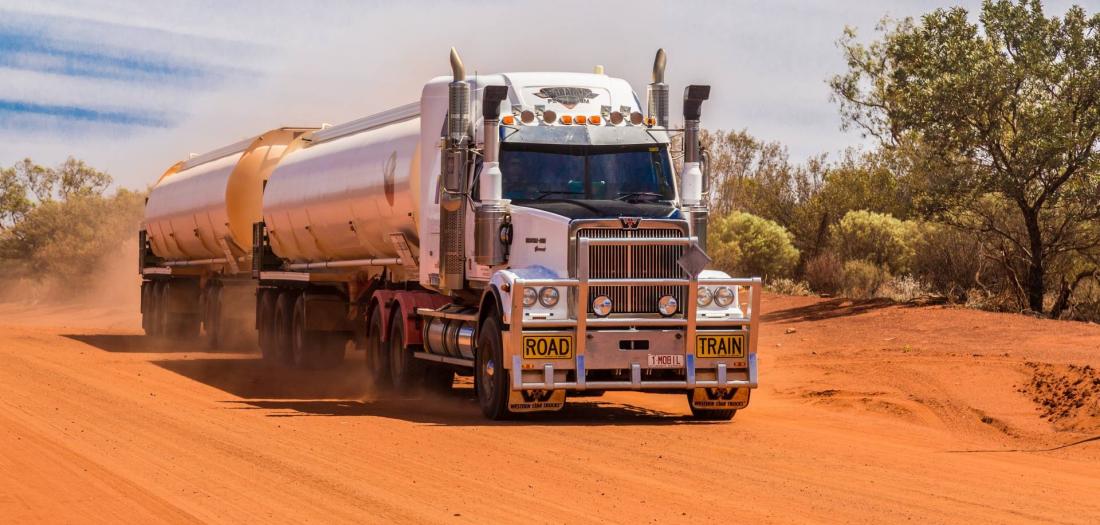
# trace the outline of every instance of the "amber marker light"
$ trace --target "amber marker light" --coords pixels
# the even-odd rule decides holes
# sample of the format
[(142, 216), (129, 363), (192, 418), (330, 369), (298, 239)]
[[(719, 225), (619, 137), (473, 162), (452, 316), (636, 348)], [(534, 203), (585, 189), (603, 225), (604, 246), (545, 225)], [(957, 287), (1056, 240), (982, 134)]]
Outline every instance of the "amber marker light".
[(576, 124), (578, 125), (582, 125), (586, 124), (587, 120), (585, 116), (583, 115), (579, 115), (577, 116), (576, 117)]
[(505, 125), (512, 125), (516, 122), (514, 116), (510, 115), (507, 115), (502, 117), (502, 123)]
[(589, 123), (593, 125), (600, 125), (601, 121), (601, 117), (597, 115), (592, 115), (594, 116), (589, 117)]
[(568, 125), (573, 123), (573, 119), (572, 116), (568, 115), (562, 115), (561, 118), (561, 123), (566, 124)]

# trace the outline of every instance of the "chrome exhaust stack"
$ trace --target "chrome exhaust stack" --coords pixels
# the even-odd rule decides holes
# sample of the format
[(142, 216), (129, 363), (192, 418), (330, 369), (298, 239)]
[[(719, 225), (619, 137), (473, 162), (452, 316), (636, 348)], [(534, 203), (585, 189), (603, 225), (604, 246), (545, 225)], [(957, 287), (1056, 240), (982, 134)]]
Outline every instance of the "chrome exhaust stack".
[(707, 226), (709, 211), (703, 197), (704, 185), (704, 174), (700, 164), (701, 154), (699, 139), (701, 108), (702, 102), (709, 99), (710, 85), (690, 85), (685, 90), (683, 107), (684, 121), (684, 162), (681, 177), (682, 194), (681, 198), (683, 212), (689, 217), (693, 236), (697, 236), (701, 249), (706, 250)]
[(459, 290), (465, 287), (465, 214), (467, 189), (468, 152), (471, 139), (470, 112), (470, 87), (465, 80), (465, 69), (456, 50), (451, 47), (450, 60), (454, 79), (448, 86), (448, 103), (446, 135), (443, 139), (443, 149), (442, 190), (440, 200), (440, 287), (444, 290)]
[(502, 174), (499, 167), (500, 133), (500, 106), (507, 96), (508, 89), (505, 85), (485, 86), (483, 98), (483, 161), (481, 173), (479, 177), (479, 192), (480, 202), (475, 211), (475, 261), (480, 265), (492, 266), (502, 264), (507, 260), (507, 252), (511, 239), (511, 224), (506, 201), (502, 198)]
[(657, 51), (654, 61), (652, 73), (652, 82), (648, 85), (647, 94), (649, 122), (655, 123), (657, 127), (668, 129), (669, 125), (669, 86), (665, 82), (666, 54), (663, 48)]

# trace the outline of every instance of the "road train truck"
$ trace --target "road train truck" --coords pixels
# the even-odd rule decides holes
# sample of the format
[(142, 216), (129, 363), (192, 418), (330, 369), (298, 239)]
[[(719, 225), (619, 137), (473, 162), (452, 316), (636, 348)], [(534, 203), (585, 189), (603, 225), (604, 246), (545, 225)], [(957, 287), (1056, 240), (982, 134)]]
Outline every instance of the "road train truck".
[[(149, 334), (206, 338), (217, 345), (242, 326), (254, 331), (263, 358), (306, 368), (337, 366), (354, 349), (365, 352), (366, 378), (375, 388), (398, 392), (451, 388), (456, 374), (471, 376), (482, 413), (496, 420), (520, 412), (561, 410), (568, 396), (622, 390), (681, 393), (697, 419), (728, 419), (747, 404), (757, 379), (760, 278), (734, 278), (707, 267), (706, 242), (705, 154), (699, 143), (700, 114), (710, 86), (690, 85), (684, 91), (683, 130), (670, 129), (664, 51), (658, 51), (644, 106), (627, 81), (596, 73), (513, 73), (468, 75), (457, 53), (451, 49), (452, 76), (435, 78), (423, 86), (419, 101), (337, 126), (281, 128), (178, 164), (164, 174), (150, 193), (141, 240), (143, 324)], [(683, 156), (678, 177), (673, 159)], [(682, 149), (672, 145), (680, 131)]]

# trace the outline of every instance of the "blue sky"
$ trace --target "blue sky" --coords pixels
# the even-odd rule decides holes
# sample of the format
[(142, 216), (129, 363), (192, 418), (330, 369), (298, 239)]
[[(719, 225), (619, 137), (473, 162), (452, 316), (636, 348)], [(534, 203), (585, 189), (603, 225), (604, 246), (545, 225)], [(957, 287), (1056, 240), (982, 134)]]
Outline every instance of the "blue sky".
[[(845, 67), (835, 43), (845, 25), (855, 26), (865, 38), (884, 15), (903, 18), (952, 3), (922, 0), (850, 1), (812, 0), (681, 2), (563, 0), (519, 2), (453, 1), (412, 2), (191, 1), (187, 2), (132, 1), (118, 2), (0, 0), (0, 166), (27, 157), (52, 165), (71, 154), (113, 174), (120, 185), (139, 188), (151, 183), (169, 166), (190, 153), (210, 150), (274, 127), (341, 122), (415, 100), (425, 79), (448, 72), (447, 51), (454, 44), (471, 69), (485, 72), (548, 70), (589, 71), (598, 63), (644, 92), (655, 49), (663, 46), (669, 53), (668, 77), (674, 94), (690, 83), (712, 84), (712, 100), (704, 107), (704, 126), (745, 129), (759, 137), (784, 142), (796, 159), (861, 143), (859, 135), (842, 132), (836, 106), (830, 102), (826, 79)], [(1070, 2), (1047, 2), (1048, 13), (1063, 13)], [(1094, 0), (1083, 4), (1092, 12), (1100, 8)], [(961, 2), (973, 10), (978, 1)]]

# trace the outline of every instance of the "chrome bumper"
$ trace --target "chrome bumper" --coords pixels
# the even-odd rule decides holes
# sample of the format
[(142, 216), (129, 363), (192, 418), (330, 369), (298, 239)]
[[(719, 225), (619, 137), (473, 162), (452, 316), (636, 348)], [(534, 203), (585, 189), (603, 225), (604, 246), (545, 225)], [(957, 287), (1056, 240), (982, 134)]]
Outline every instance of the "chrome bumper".
[[(759, 336), (759, 308), (762, 283), (760, 278), (682, 279), (587, 279), (588, 247), (592, 245), (623, 245), (690, 244), (693, 238), (579, 239), (577, 279), (517, 279), (512, 284), (510, 326), (504, 337), (505, 364), (511, 371), (511, 389), (516, 390), (544, 389), (583, 390), (587, 389), (616, 390), (719, 388), (756, 388), (758, 384), (757, 357), (756, 352)], [(590, 286), (686, 286), (686, 306), (681, 316), (667, 318), (639, 317), (588, 318), (587, 312)], [(636, 328), (656, 329), (629, 332), (635, 340), (673, 332), (683, 347), (628, 351), (631, 362), (607, 366), (609, 359), (602, 359), (601, 370), (629, 371), (629, 380), (588, 380), (589, 373), (596, 369), (586, 363), (586, 352), (590, 335)], [(522, 300), (524, 287), (562, 286), (573, 291), (570, 318), (555, 320), (525, 320)], [(742, 318), (697, 319), (697, 295), (699, 285), (734, 286), (749, 294)], [(696, 335), (701, 329), (718, 331), (724, 329), (744, 332), (747, 338), (745, 358), (697, 358), (695, 354)], [(523, 335), (535, 333), (570, 333), (575, 341), (572, 360), (525, 360), (521, 354)], [(636, 361), (650, 355), (678, 354), (684, 357), (683, 380), (644, 379), (644, 371), (669, 370), (663, 367), (651, 367)], [(572, 370), (573, 379), (566, 378)]]

